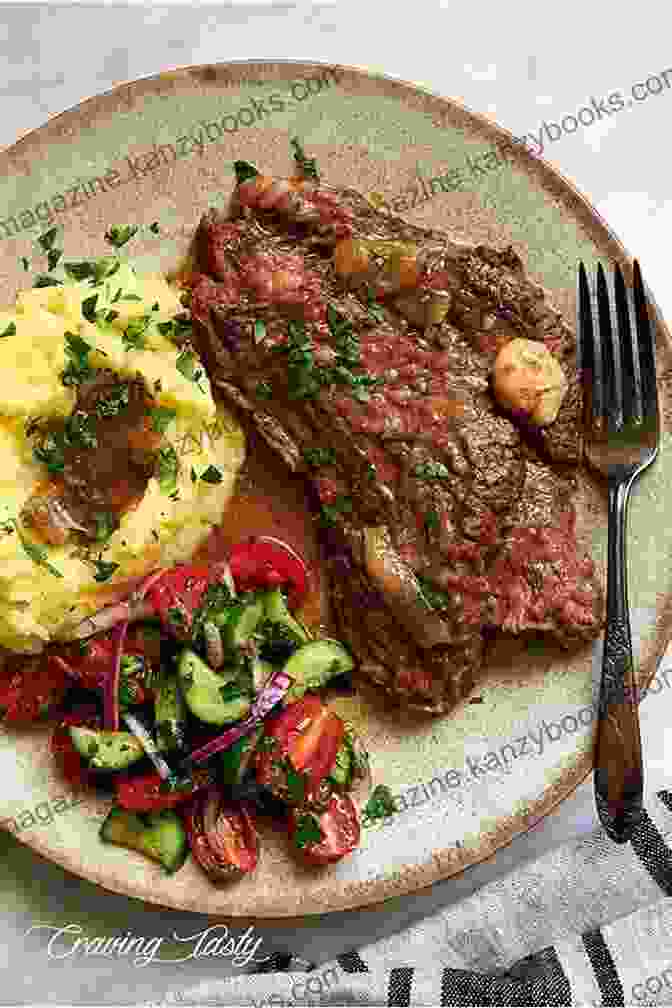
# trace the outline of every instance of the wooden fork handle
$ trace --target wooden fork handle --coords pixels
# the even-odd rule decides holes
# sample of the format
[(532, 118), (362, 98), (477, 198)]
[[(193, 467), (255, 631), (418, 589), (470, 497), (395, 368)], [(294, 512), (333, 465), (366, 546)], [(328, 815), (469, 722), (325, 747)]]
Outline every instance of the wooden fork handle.
[(613, 481), (609, 483), (607, 618), (599, 699), (595, 759), (595, 796), (599, 817), (608, 835), (618, 844), (629, 840), (642, 815), (643, 773), (637, 694), (634, 671), (627, 595), (625, 542), (628, 498), (632, 481)]

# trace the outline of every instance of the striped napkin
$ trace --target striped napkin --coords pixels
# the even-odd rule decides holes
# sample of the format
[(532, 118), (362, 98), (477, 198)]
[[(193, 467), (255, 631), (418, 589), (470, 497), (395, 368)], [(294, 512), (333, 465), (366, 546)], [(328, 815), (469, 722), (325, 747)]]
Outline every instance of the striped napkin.
[[(254, 1006), (349, 1005), (384, 1006), (512, 1005), (672, 1005), (672, 902), (665, 898), (672, 895), (672, 791), (662, 790), (647, 796), (646, 813), (631, 842), (615, 845), (600, 827), (575, 838), (396, 935), (338, 956), (333, 962), (316, 965), (292, 955), (275, 955), (258, 968), (262, 971), (166, 993), (160, 1005)], [(552, 933), (554, 943), (543, 942)]]

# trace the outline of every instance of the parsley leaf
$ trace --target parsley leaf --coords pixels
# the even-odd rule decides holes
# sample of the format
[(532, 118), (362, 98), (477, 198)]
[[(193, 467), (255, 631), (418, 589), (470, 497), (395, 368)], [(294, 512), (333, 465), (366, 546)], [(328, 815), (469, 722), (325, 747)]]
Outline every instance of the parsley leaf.
[(24, 256), (22, 256), (20, 261), (21, 261), (24, 271), (28, 271), (30, 267), (30, 262), (28, 258)]
[(418, 580), (422, 595), (429, 606), (433, 609), (446, 609), (450, 606), (451, 597), (448, 593), (439, 589), (429, 580), (422, 576), (418, 576)]
[(57, 265), (63, 254), (62, 250), (58, 249), (51, 249), (48, 253), (48, 259), (47, 257), (49, 271), (52, 271)]
[(318, 820), (315, 816), (309, 813), (305, 813), (298, 816), (294, 836), (294, 841), (295, 845), (298, 849), (302, 849), (309, 845), (320, 843), (323, 837), (322, 831)]
[(294, 804), (300, 805), (304, 801), (306, 781), (305, 774), (297, 772), (293, 766), (289, 757), (285, 757), (283, 767), (286, 773), (286, 781), (288, 794), (290, 801)]
[(416, 464), (412, 471), (412, 475), (421, 480), (444, 479), (449, 479), (451, 475), (450, 471), (445, 464), (437, 461), (428, 461)]
[(65, 332), (65, 351), (70, 360), (68, 365), (61, 375), (61, 380), (64, 385), (68, 386), (80, 384), (84, 380), (91, 376), (92, 370), (88, 362), (88, 355), (92, 348), (90, 344), (83, 340), (80, 336), (70, 332)]
[(104, 542), (108, 540), (116, 529), (116, 520), (114, 514), (108, 510), (101, 512), (95, 512), (93, 516), (96, 526), (95, 540), (98, 542)]
[(98, 299), (98, 295), (95, 294), (90, 296), (82, 301), (82, 313), (85, 319), (93, 323), (96, 321), (96, 306)]
[(267, 332), (265, 322), (260, 319), (256, 319), (254, 323), (254, 340), (255, 344), (262, 342), (265, 337)]
[[(178, 357), (176, 361), (176, 368), (186, 379), (192, 381), (198, 385), (199, 381), (203, 374), (202, 369), (196, 367), (198, 359), (195, 353), (190, 350), (184, 350)], [(199, 385), (200, 391), (204, 391)]]
[(259, 173), (257, 169), (249, 163), (241, 160), (236, 160), (233, 165), (237, 184), (240, 184), (259, 175)]
[(124, 225), (122, 226), (112, 226), (104, 236), (106, 240), (116, 248), (120, 248), (130, 240), (138, 232), (138, 226)]
[(377, 785), (374, 789), (365, 806), (363, 812), (363, 820), (367, 823), (369, 823), (392, 816), (398, 811), (396, 805), (394, 798), (389, 788), (385, 785)]
[(255, 389), (255, 397), (264, 400), (268, 400), (272, 398), (273, 392), (271, 385), (266, 382), (259, 382)]
[(47, 252), (52, 248), (58, 232), (58, 227), (53, 227), (38, 237), (37, 241), (43, 251)]
[(209, 465), (203, 473), (201, 474), (200, 479), (205, 482), (211, 484), (218, 484), (222, 482), (223, 478), (221, 470), (217, 467), (213, 465)]
[(154, 221), (149, 227), (149, 229), (153, 234), (158, 235), (160, 231), (160, 227), (158, 221)]
[(167, 407), (159, 407), (149, 409), (149, 414), (151, 417), (153, 430), (157, 433), (163, 434), (171, 423), (175, 418), (177, 414), (177, 410)]
[(185, 342), (191, 338), (193, 334), (193, 327), (191, 322), (187, 319), (176, 317), (168, 321), (157, 323), (157, 330), (164, 336), (176, 344), (180, 344)]
[(145, 349), (146, 345), (145, 336), (146, 332), (151, 321), (151, 316), (146, 314), (135, 318), (130, 319), (128, 324), (122, 335), (123, 344), (126, 349)]
[(65, 423), (65, 439), (70, 445), (79, 446), (86, 448), (96, 448), (98, 443), (93, 420), (89, 415), (79, 409), (68, 418)]
[(63, 574), (48, 561), (48, 554), (47, 549), (29, 541), (22, 534), (15, 519), (11, 519), (22, 547), (26, 553), (36, 565), (43, 566), (51, 572), (56, 577), (63, 578)]
[(106, 417), (118, 415), (124, 409), (129, 405), (129, 386), (125, 383), (121, 383), (114, 386), (106, 397), (100, 399), (96, 402), (95, 409), (96, 414), (100, 417)]
[(14, 322), (10, 322), (6, 329), (0, 334), (0, 338), (4, 338), (14, 336), (16, 333), (16, 325)]
[(177, 476), (179, 468), (178, 458), (174, 448), (171, 444), (159, 449), (157, 461), (156, 475), (158, 480), (161, 491), (167, 494), (172, 494), (176, 492), (177, 488)]
[(424, 520), (424, 525), (427, 530), (435, 530), (439, 528), (440, 524), (440, 518), (439, 514), (435, 509), (431, 508), (425, 515)]
[(317, 168), (315, 158), (308, 158), (305, 153), (297, 138), (292, 138), (290, 142), (294, 150), (294, 159), (297, 165), (300, 169), (303, 176), (309, 178), (319, 181), (320, 177)]
[(40, 444), (33, 449), (33, 454), (36, 460), (44, 464), (51, 473), (62, 473), (64, 470), (64, 438), (62, 434), (48, 433)]
[(239, 698), (244, 694), (237, 682), (231, 682), (221, 686), (218, 691), (223, 701), (228, 702)]
[(104, 582), (110, 579), (110, 578), (119, 567), (119, 563), (103, 561), (101, 558), (94, 561), (94, 562), (97, 569), (94, 578), (97, 582)]
[(43, 274), (39, 274), (36, 278), (33, 284), (33, 288), (42, 288), (52, 286), (57, 286), (62, 285), (62, 282), (53, 277)]
[(335, 452), (330, 448), (317, 447), (304, 449), (303, 456), (308, 465), (316, 468), (334, 464), (336, 461)]

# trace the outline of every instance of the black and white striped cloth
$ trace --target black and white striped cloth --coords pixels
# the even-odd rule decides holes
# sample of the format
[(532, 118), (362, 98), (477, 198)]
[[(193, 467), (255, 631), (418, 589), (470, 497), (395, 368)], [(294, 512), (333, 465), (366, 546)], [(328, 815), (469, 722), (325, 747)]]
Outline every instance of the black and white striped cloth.
[(263, 972), (203, 984), (167, 994), (164, 1005), (263, 1006), (339, 1005), (395, 1006), (504, 1005), (672, 1005), (672, 826), (672, 790), (648, 795), (645, 816), (630, 844), (614, 845), (600, 827), (568, 842), (397, 935), (342, 955), (330, 963), (312, 964), (289, 954), (274, 956), (260, 967)]

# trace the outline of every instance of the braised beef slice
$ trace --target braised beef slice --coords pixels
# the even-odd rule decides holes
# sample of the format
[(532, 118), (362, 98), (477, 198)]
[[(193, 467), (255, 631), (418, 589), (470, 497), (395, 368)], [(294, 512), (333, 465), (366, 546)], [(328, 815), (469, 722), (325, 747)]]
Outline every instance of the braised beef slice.
[[(418, 228), (376, 210), (349, 188), (338, 193), (354, 214), (354, 235), (417, 242), (428, 269), (437, 269), (452, 292), (451, 308), (443, 323), (419, 330), (386, 303), (373, 312), (360, 291), (347, 290), (332, 269), (329, 237), (294, 228), (276, 214), (246, 212), (234, 223), (213, 210), (202, 219), (197, 237), (202, 275), (191, 296), (196, 334), (215, 386), (249, 417), (291, 469), (309, 475), (331, 546), (332, 600), (339, 633), (357, 655), (361, 672), (409, 706), (432, 711), (447, 710), (470, 692), (482, 662), (485, 632), (489, 626), (512, 632), (544, 630), (566, 644), (597, 635), (603, 602), (590, 561), (577, 555), (570, 471), (580, 458), (577, 388), (572, 328), (547, 303), (542, 289), (530, 282), (515, 251), (457, 245), (439, 232)], [(541, 432), (516, 424), (498, 409), (489, 390), (489, 373), (499, 346), (516, 335), (543, 340), (562, 362), (572, 387), (556, 423)], [(391, 560), (402, 563), (417, 591), (417, 613), (426, 612), (429, 631), (414, 624), (407, 597), (389, 572), (373, 571), (367, 547), (374, 530), (385, 530)], [(349, 324), (360, 351), (348, 359), (342, 337), (315, 308), (316, 294)], [(285, 262), (293, 278), (281, 304), (272, 283)], [(375, 377), (375, 384), (356, 385), (337, 370), (344, 360), (351, 375)], [(316, 368), (332, 369), (331, 378), (310, 388)], [(316, 448), (322, 451), (319, 468), (309, 461)]]

